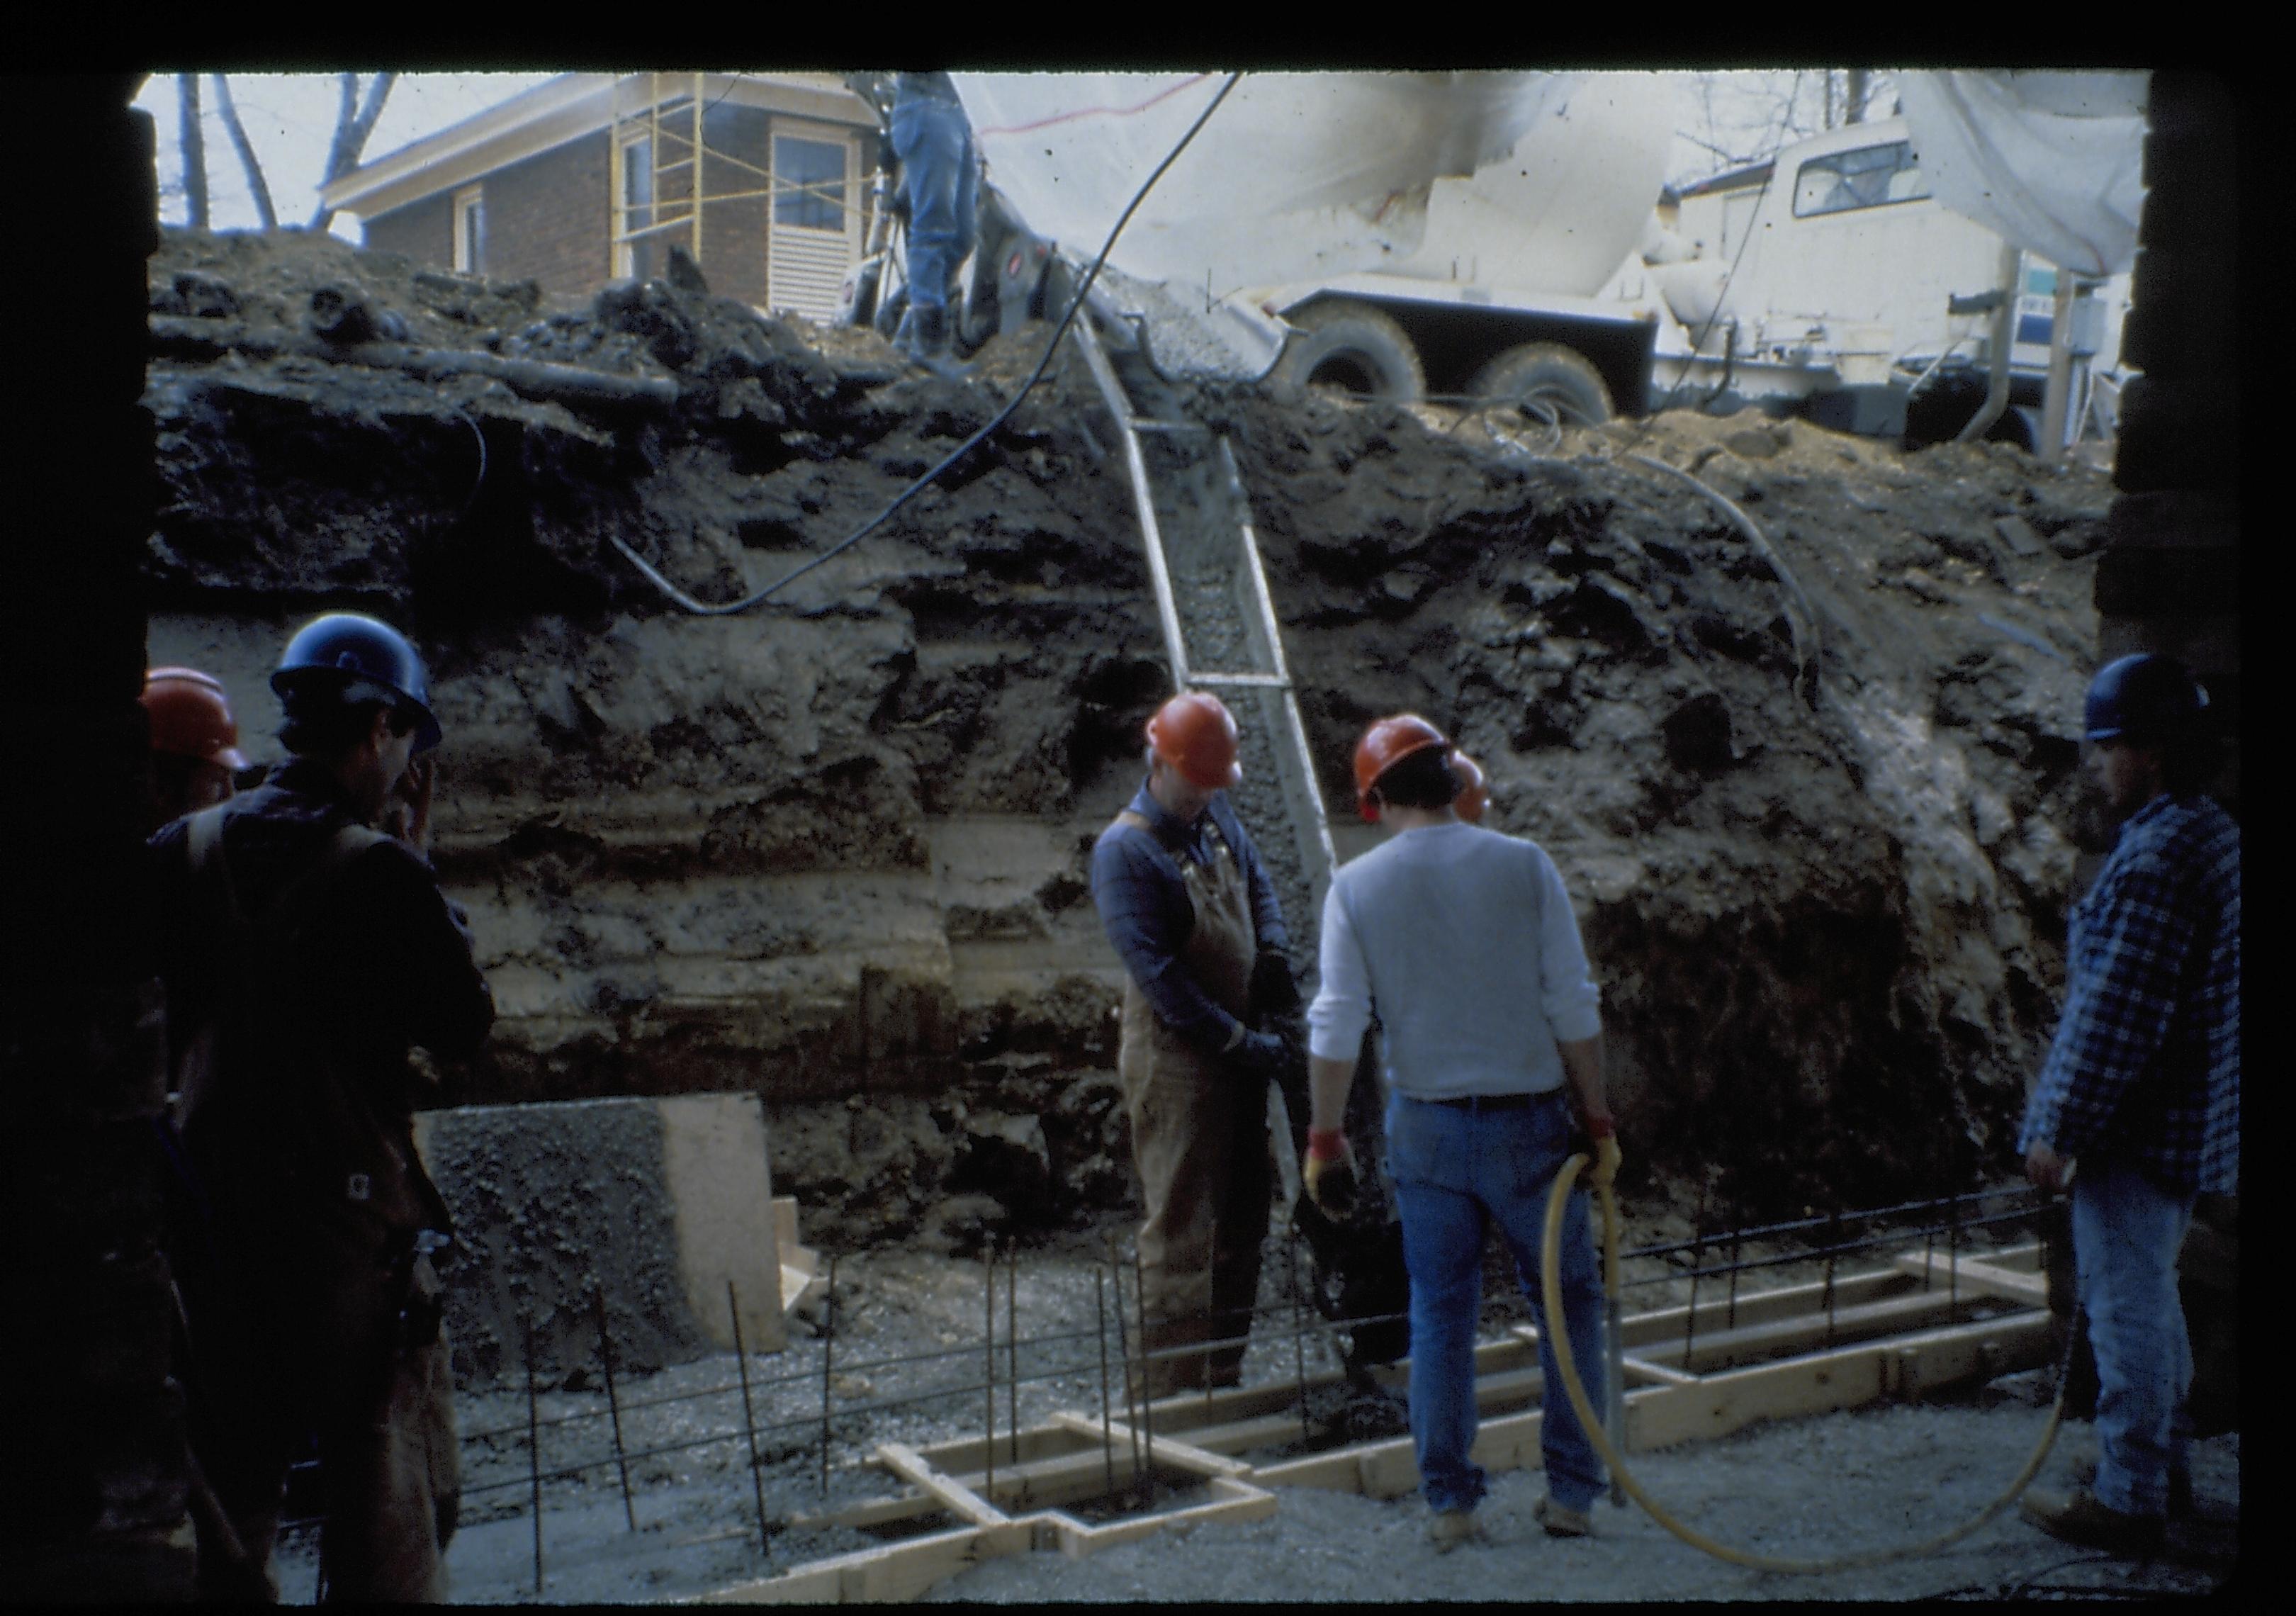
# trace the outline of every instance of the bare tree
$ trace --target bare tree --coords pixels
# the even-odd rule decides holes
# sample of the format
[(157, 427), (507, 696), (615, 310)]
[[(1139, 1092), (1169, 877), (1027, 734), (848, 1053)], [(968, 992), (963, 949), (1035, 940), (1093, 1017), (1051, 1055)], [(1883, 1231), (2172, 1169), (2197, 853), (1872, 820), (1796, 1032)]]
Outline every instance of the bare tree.
[(179, 135), (188, 226), (194, 229), (207, 229), (210, 223), (198, 75), (194, 73), (176, 74), (179, 108)]
[[(321, 185), (322, 189), (357, 167), (398, 75), (393, 72), (376, 73), (367, 86), (362, 105), (357, 74), (347, 71), (340, 75), (340, 98), (338, 120)], [(315, 234), (329, 228), (336, 209), (321, 201), (308, 227)]]
[[(1753, 165), (1771, 158), (1782, 146), (1846, 122), (1863, 122), (1868, 108), (1886, 102), (1890, 76), (1874, 70), (1779, 70), (1711, 71), (1697, 75), (1688, 125), (1677, 134), (1714, 160), (1709, 175)], [(1687, 181), (1709, 176), (1686, 174), (1677, 178)]]
[(276, 214), (260, 164), (235, 109), (225, 74), (211, 75), (217, 102), (217, 109), (244, 169), (263, 229), (275, 232), (278, 227)]
[(1845, 122), (1852, 124), (1865, 122), (1872, 91), (1873, 70), (1865, 69), (1846, 70), (1847, 86)]

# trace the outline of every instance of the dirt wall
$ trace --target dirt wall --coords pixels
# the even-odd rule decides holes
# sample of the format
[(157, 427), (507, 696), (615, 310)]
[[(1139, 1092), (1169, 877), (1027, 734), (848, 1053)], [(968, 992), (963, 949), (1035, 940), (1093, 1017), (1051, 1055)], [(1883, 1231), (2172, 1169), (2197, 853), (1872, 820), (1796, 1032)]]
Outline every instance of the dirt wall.
[[(775, 1112), (775, 1176), (831, 1246), (953, 1231), (952, 1197), (992, 1220), (1060, 1220), (1129, 1193), (1111, 1081), (1117, 973), (1084, 882), (1091, 838), (1133, 789), (1139, 725), (1163, 693), (1162, 652), (1112, 429), (1071, 355), (987, 443), (860, 545), (749, 614), (694, 619), (668, 605), (606, 541), (619, 537), (694, 595), (727, 600), (811, 560), (986, 422), (1037, 359), (1042, 329), (991, 347), (969, 382), (901, 372), (874, 337), (765, 321), (689, 283), (610, 288), (588, 309), (543, 317), (515, 289), (481, 293), (331, 242), (172, 235), (153, 267), (154, 304), (242, 330), (292, 330), (313, 286), (335, 284), (401, 315), (414, 341), (670, 379), (678, 402), (657, 412), (537, 401), (493, 381), (193, 347), (160, 354), (149, 376), (166, 496), (149, 558), (153, 655), (210, 667), (231, 685), (255, 756), (276, 757), (262, 673), (296, 619), (325, 605), (363, 606), (409, 627), (430, 656), (446, 730), (436, 861), (471, 916), (504, 1013), (488, 1052), (451, 1080), (472, 1102), (754, 1087)], [(2095, 834), (2075, 777), (2077, 698), (2095, 652), (2088, 559), (2111, 488), (1993, 446), (1910, 454), (1806, 428), (1672, 415), (1539, 445), (1470, 418), (1201, 389), (1190, 407), (1234, 439), (1329, 801), (1349, 811), (1348, 753), (1366, 718), (1407, 706), (1447, 726), (1492, 773), (1495, 825), (1541, 840), (1570, 882), (1604, 988), (1610, 1047), (1638, 1165), (1720, 1175), (1751, 1210), (1822, 1199), (1857, 1204), (2003, 1165), (2013, 1114), (2052, 1019), (2077, 842)], [(1786, 587), (1723, 514), (1629, 452), (1693, 467), (1753, 513), (1815, 610), (1816, 665), (1799, 675)]]

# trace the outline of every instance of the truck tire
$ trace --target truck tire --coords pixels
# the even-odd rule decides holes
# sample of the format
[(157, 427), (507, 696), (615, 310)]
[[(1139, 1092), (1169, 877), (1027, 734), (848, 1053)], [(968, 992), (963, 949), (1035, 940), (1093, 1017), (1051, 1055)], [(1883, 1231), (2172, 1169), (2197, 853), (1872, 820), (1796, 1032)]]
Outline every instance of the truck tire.
[(1484, 400), (1513, 402), (1532, 418), (1546, 421), (1552, 414), (1575, 425), (1598, 425), (1611, 419), (1614, 413), (1611, 398), (1599, 371), (1579, 353), (1557, 342), (1532, 342), (1505, 351), (1484, 366), (1471, 385), (1471, 392)]
[(1341, 299), (1321, 302), (1284, 317), (1299, 330), (1288, 340), (1272, 378), (1286, 388), (1329, 390), (1393, 403), (1416, 402), (1425, 392), (1423, 368), (1411, 339), (1393, 319), (1370, 305)]

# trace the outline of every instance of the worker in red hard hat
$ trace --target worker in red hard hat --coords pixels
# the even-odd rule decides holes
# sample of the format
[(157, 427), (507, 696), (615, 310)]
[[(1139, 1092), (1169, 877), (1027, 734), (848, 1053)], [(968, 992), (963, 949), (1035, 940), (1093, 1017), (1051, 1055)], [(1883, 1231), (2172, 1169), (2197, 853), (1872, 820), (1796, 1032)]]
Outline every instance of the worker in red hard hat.
[(151, 792), (147, 830), (153, 830), (180, 816), (224, 801), (232, 795), (236, 774), (248, 767), (248, 759), (239, 749), (237, 729), (223, 685), (210, 675), (190, 668), (171, 666), (149, 669), (140, 700), (149, 717), (151, 742)]
[(1109, 937), (1127, 969), (1119, 1063), (1146, 1216), (1137, 1241), (1147, 1360), (1136, 1382), (1150, 1397), (1239, 1382), (1274, 1187), (1267, 1125), (1267, 1083), (1282, 1074), (1291, 1046), (1259, 1023), (1299, 1007), (1277, 892), (1225, 792), (1241, 780), (1235, 719), (1216, 696), (1191, 692), (1165, 701), (1147, 724), (1146, 781), (1096, 841), (1091, 886)]
[[(1595, 1157), (1594, 1182), (1609, 1182), (1620, 1161), (1603, 1080), (1598, 997), (1570, 899), (1552, 859), (1538, 845), (1465, 822), (1457, 754), (1433, 724), (1406, 713), (1369, 726), (1354, 756), (1361, 815), (1390, 833), (1387, 841), (1336, 871), (1324, 906), (1318, 995), (1309, 1009), (1311, 1119), (1303, 1177), (1308, 1194), (1324, 1206), (1345, 1202), (1356, 1174), (1341, 1118), (1365, 1029), (1377, 1021), (1388, 1103), (1384, 1139), (1411, 1282), (1409, 1413), (1432, 1540), (1445, 1549), (1472, 1538), (1486, 1474), (1470, 1457), (1477, 1430), (1474, 1361), (1482, 1244), (1492, 1222), (1506, 1239), (1535, 1314), (1546, 1384), (1561, 1384), (1538, 1281), (1545, 1206), (1555, 1173), (1578, 1148)], [(1570, 1407), (1550, 1399), (1540, 1434), (1548, 1492), (1534, 1511), (1551, 1537), (1586, 1536), (1603, 1478), (1599, 1459)], [(1596, 1264), (1587, 1194), (1569, 1199), (1558, 1275), (1571, 1353), (1596, 1407), (1603, 1403), (1603, 1292)]]

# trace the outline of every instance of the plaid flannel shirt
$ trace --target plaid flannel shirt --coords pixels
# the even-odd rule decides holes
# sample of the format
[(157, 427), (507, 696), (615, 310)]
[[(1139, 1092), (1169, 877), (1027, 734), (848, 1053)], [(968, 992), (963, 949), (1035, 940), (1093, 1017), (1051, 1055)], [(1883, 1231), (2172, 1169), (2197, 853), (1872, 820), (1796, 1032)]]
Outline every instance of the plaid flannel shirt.
[(2125, 1160), (2172, 1192), (2228, 1193), (2236, 1190), (2239, 1136), (2240, 842), (2238, 826), (2209, 798), (2161, 796), (2132, 815), (2095, 883), (2070, 913), (2067, 1003), (2054, 1041), (2029, 1101), (2017, 1149), (2046, 1144), (2063, 1156)]

